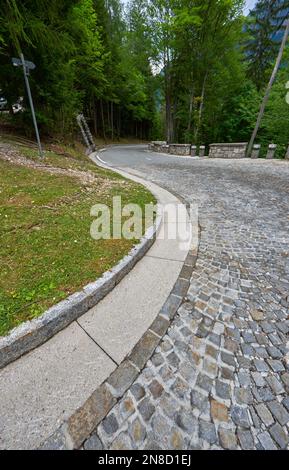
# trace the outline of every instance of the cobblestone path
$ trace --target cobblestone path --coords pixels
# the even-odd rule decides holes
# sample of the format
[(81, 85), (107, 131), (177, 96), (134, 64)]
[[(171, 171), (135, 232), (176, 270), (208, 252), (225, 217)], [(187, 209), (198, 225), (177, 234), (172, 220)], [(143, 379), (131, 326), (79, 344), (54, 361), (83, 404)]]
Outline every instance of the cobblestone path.
[(279, 162), (221, 161), (199, 161), (192, 164), (183, 159), (178, 168), (169, 163), (148, 168), (144, 165), (137, 168), (155, 181), (178, 193), (190, 202), (198, 203), (201, 233), (198, 261), (193, 273), (186, 297), (163, 340), (153, 356), (130, 389), (84, 444), (84, 449), (288, 449), (289, 409), (289, 358), (288, 354), (289, 310), (289, 164)]

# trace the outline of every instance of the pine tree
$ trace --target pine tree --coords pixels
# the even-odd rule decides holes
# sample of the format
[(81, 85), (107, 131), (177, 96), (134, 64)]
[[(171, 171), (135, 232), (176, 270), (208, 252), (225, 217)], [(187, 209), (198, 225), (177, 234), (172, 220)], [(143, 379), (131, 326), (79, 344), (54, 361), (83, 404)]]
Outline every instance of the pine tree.
[(281, 44), (279, 48), (278, 54), (276, 60), (272, 73), (263, 98), (257, 119), (249, 144), (247, 154), (250, 157), (253, 146), (256, 137), (259, 130), (260, 126), (265, 110), (271, 91), (273, 85), (276, 79), (277, 73), (279, 69), (284, 52), (285, 47), (288, 39), (289, 31), (289, 21), (286, 21), (286, 24)]
[(282, 39), (284, 27), (284, 21), (289, 14), (289, 0), (259, 0), (254, 8), (250, 13), (246, 30), (249, 36), (245, 46), (246, 56), (246, 60), (248, 64), (248, 76), (253, 80), (257, 87), (257, 89), (261, 89), (268, 81), (271, 68), (277, 54)]

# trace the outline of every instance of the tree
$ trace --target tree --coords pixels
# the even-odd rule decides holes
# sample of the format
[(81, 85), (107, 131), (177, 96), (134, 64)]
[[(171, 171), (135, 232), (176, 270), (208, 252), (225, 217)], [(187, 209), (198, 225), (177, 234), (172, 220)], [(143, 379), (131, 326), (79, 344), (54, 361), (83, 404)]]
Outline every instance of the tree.
[[(163, 92), (165, 99), (166, 137), (169, 142), (175, 139), (182, 141), (199, 142), (206, 138), (213, 137), (214, 133), (209, 131), (208, 120), (211, 120), (212, 114), (206, 113), (206, 105), (210, 111), (213, 107), (216, 113), (212, 120), (221, 119), (222, 109), (222, 104), (228, 94), (233, 94), (243, 69), (241, 62), (241, 55), (238, 46), (241, 37), (243, 20), (242, 12), (243, 0), (222, 0), (216, 3), (209, 0), (149, 0), (149, 20), (156, 52), (154, 58), (163, 78)], [(230, 91), (219, 77), (227, 78), (232, 86)], [(214, 103), (220, 96), (221, 106), (214, 107)], [(212, 129), (216, 131), (215, 123)]]
[(173, 141), (174, 133), (173, 125), (172, 96), (172, 68), (171, 70), (173, 48), (172, 50), (172, 36), (171, 25), (173, 12), (171, 0), (149, 0), (147, 6), (148, 22), (148, 26), (153, 42), (153, 53), (152, 60), (154, 67), (160, 69), (162, 73), (164, 90), (165, 102), (166, 138), (168, 142)]
[[(253, 73), (253, 64), (260, 77), (268, 72), (275, 51), (285, 27), (281, 22), (289, 0), (259, 0), (254, 14), (250, 18), (249, 26), (244, 32), (243, 0), (131, 0), (124, 6), (121, 0), (2, 0), (0, 29), (0, 74), (1, 92), (9, 101), (11, 108), (11, 122), (28, 133), (32, 132), (28, 106), (23, 114), (12, 115), (12, 104), (21, 96), (26, 96), (21, 70), (11, 67), (11, 57), (19, 55), (20, 51), (38, 66), (31, 75), (31, 85), (41, 134), (67, 136), (75, 131), (75, 115), (80, 112), (84, 113), (96, 135), (113, 140), (131, 136), (143, 139), (166, 138), (168, 142), (176, 141), (200, 144), (215, 141), (247, 140), (250, 136), (257, 111), (256, 105), (261, 96), (262, 84)], [(270, 127), (265, 113), (266, 126), (262, 125), (261, 138), (267, 139)], [(250, 31), (251, 36), (244, 49), (244, 39)], [(279, 115), (274, 107), (275, 119)]]
[[(5, 43), (2, 47), (0, 58), (0, 75), (3, 92), (11, 104), (21, 95), (25, 96), (22, 77), (18, 70), (14, 69), (11, 64), (11, 57), (17, 55), (22, 51), (26, 57), (36, 63), (37, 67), (31, 76), (31, 84), (39, 122), (44, 132), (58, 132), (65, 134), (74, 128), (75, 113), (82, 108), (82, 104), (86, 94), (86, 86), (88, 82), (92, 86), (96, 79), (100, 80), (103, 50), (97, 33), (95, 29), (95, 19), (92, 8), (92, 0), (46, 0), (18, 2), (17, 0), (5, 0), (3, 11), (4, 20), (3, 24)], [(16, 119), (22, 119), (22, 126), (30, 126), (30, 119), (27, 119), (28, 109), (26, 105), (27, 111), (22, 115), (18, 115)]]
[(147, 4), (146, 0), (132, 0), (127, 7), (126, 20), (118, 0), (95, 1), (95, 3), (102, 43), (107, 52), (104, 69), (106, 78), (105, 85), (101, 93), (96, 99), (92, 110), (94, 125), (105, 137), (118, 138), (122, 135), (131, 135), (142, 139), (149, 138), (155, 118), (154, 79), (151, 68), (150, 59), (152, 54), (151, 49), (151, 42), (147, 25), (146, 8)]
[(284, 20), (288, 17), (289, 9), (289, 0), (259, 0), (253, 10), (251, 10), (246, 27), (248, 37), (245, 43), (246, 59), (248, 66), (248, 75), (256, 85), (259, 90), (265, 86), (269, 79), (272, 65), (276, 57), (283, 34), (284, 24)]
[(264, 149), (273, 141), (274, 143), (278, 143), (277, 150), (277, 155), (283, 157), (288, 146), (289, 138), (289, 108), (288, 104), (284, 98), (286, 91), (286, 85), (288, 81), (288, 75), (287, 71), (281, 69), (278, 75), (278, 77), (272, 88), (263, 118), (261, 123), (258, 140), (262, 145)]
[(285, 29), (283, 37), (272, 73), (267, 87), (263, 98), (257, 119), (248, 147), (247, 151), (247, 155), (250, 156), (254, 143), (256, 137), (264, 114), (265, 108), (269, 98), (273, 83), (274, 83), (278, 72), (285, 48), (289, 33), (289, 20), (287, 20)]

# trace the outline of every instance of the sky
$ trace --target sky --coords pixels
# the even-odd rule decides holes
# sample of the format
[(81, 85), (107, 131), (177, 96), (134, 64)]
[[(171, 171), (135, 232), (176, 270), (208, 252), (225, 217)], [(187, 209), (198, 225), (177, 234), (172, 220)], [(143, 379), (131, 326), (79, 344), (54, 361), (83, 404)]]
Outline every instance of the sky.
[(254, 5), (255, 7), (256, 1), (257, 0), (247, 0), (246, 3), (246, 5), (244, 13), (247, 14), (249, 13), (250, 9), (253, 9)]

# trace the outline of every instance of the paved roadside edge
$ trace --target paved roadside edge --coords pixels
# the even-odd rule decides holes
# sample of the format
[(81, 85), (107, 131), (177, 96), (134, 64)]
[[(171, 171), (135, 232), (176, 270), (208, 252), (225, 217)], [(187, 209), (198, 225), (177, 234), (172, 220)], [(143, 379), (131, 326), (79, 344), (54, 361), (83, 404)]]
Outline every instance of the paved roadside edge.
[[(149, 228), (138, 244), (117, 264), (112, 268), (104, 273), (99, 279), (84, 286), (82, 290), (75, 293), (50, 308), (39, 317), (30, 321), (25, 322), (18, 327), (14, 328), (8, 335), (0, 338), (0, 369), (41, 345), (81, 316), (91, 308), (95, 306), (131, 271), (138, 261), (142, 259), (147, 252), (153, 245), (162, 222), (161, 216), (158, 216), (153, 226)], [(145, 180), (143, 183), (145, 187)]]
[(166, 333), (178, 309), (183, 302), (188, 289), (191, 275), (197, 259), (197, 252), (194, 250), (188, 254), (178, 278), (168, 298), (150, 327), (145, 333), (134, 347), (132, 351), (123, 361), (113, 373), (97, 388), (80, 408), (74, 413), (47, 439), (42, 444), (38, 449), (41, 450), (68, 450), (79, 449), (83, 443), (106, 416), (113, 407), (123, 396), (141, 372)]
[[(97, 388), (80, 408), (75, 412), (48, 438), (39, 446), (38, 450), (68, 450), (79, 449), (83, 443), (106, 416), (116, 403), (120, 400), (136, 379), (152, 355), (166, 333), (177, 311), (183, 302), (187, 293), (189, 287), (191, 275), (196, 263), (198, 254), (198, 246), (189, 250), (180, 273), (166, 301), (153, 322), (149, 328), (140, 339), (131, 352), (103, 383)], [(130, 179), (134, 179), (134, 175), (128, 173), (114, 168), (115, 171)], [(98, 163), (105, 168), (111, 168), (100, 162)]]

